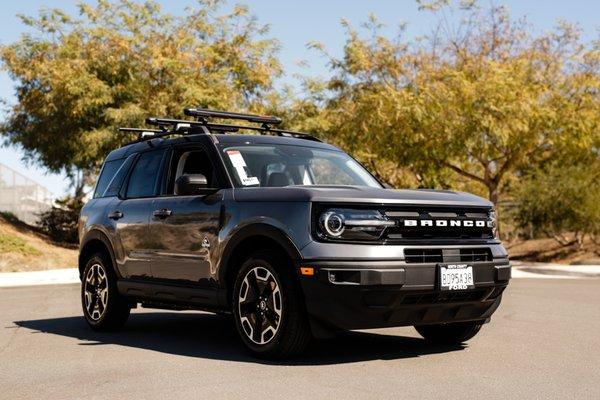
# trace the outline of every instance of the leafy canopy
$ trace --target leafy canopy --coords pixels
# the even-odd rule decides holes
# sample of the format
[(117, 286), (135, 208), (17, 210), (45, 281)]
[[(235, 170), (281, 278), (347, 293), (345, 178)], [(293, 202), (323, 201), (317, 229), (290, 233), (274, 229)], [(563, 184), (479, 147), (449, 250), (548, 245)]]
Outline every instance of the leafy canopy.
[(9, 143), (22, 145), (28, 157), (53, 171), (65, 171), (72, 176), (80, 170), (91, 173), (96, 170), (107, 152), (132, 139), (116, 134), (116, 126), (140, 126), (148, 115), (181, 116), (183, 106), (199, 106), (233, 110), (261, 107), (262, 100), (272, 89), (273, 80), (281, 74), (281, 67), (275, 56), (278, 45), (276, 41), (265, 37), (269, 27), (258, 25), (245, 6), (236, 6), (231, 12), (223, 13), (220, 1), (200, 1), (195, 8), (187, 9), (182, 17), (163, 12), (157, 3), (122, 0), (114, 2), (100, 0), (95, 4), (80, 3), (78, 16), (69, 15), (58, 9), (42, 10), (37, 17), (21, 16), (22, 22), (34, 29), (34, 33), (24, 35), (16, 42), (0, 48), (0, 60), (16, 84), (17, 102), (6, 109), (6, 119), (0, 126), (0, 131)]
[[(430, 36), (411, 42), (404, 40), (404, 26), (396, 38), (381, 36), (379, 23), (374, 16), (364, 25), (367, 35), (346, 24), (347, 38), (342, 59), (329, 56), (332, 75), (325, 83), (318, 117), (329, 121), (325, 126), (331, 139), (347, 149), (360, 154), (363, 161), (376, 160), (381, 178), (401, 186), (450, 187), (485, 193), (495, 204), (518, 174), (571, 147), (586, 153), (598, 141), (600, 116), (599, 48), (597, 44), (583, 45), (575, 28), (563, 22), (551, 33), (533, 37), (525, 20), (512, 20), (504, 7), (478, 8), (474, 2), (462, 1), (458, 8), (448, 8), (449, 1), (422, 2), (423, 9), (432, 10), (439, 16), (439, 24)], [(459, 12), (461, 24), (452, 26), (446, 13)], [(413, 177), (397, 174), (399, 170), (411, 172)], [(319, 44), (312, 45), (323, 51)]]

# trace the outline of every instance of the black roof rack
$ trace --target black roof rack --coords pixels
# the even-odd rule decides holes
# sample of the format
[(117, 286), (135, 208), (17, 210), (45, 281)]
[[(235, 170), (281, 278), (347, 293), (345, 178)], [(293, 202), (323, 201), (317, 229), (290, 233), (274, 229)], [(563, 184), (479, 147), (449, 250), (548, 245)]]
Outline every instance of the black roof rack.
[(198, 118), (198, 120), (207, 122), (207, 118), (219, 118), (226, 119), (243, 120), (254, 123), (258, 123), (270, 125), (278, 125), (282, 123), (281, 118), (270, 116), (264, 116), (252, 114), (235, 113), (231, 112), (222, 111), (199, 108), (184, 108), (184, 115), (191, 116)]
[(132, 132), (138, 134), (138, 141), (146, 140), (158, 137), (163, 136), (167, 133), (165, 130), (159, 129), (134, 128), (133, 128), (121, 127), (117, 129), (121, 132)]
[[(147, 124), (159, 127), (159, 129), (129, 128), (119, 128), (119, 131), (128, 132), (134, 132), (138, 133), (138, 141), (143, 141), (169, 135), (210, 134), (215, 131), (221, 133), (231, 133), (246, 130), (258, 131), (262, 134), (270, 134), (285, 137), (289, 137), (298, 138), (321, 142), (318, 138), (306, 133), (273, 128), (269, 125), (279, 124), (283, 121), (279, 117), (264, 116), (249, 114), (234, 113), (203, 109), (185, 108), (184, 112), (186, 115), (198, 117), (198, 121), (176, 119), (151, 117), (146, 119)], [(207, 120), (212, 117), (214, 118), (243, 120), (255, 123), (260, 123), (260, 126), (248, 125), (239, 125), (219, 123), (212, 123)]]

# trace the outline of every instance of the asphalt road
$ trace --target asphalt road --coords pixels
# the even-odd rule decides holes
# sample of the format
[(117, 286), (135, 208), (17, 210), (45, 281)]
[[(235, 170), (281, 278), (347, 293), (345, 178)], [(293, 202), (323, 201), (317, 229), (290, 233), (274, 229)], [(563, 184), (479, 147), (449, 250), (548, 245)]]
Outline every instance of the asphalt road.
[(228, 318), (210, 314), (189, 312), (181, 313), (146, 310), (135, 310), (125, 330), (119, 333), (97, 334), (88, 329), (80, 315), (79, 294), (77, 285), (27, 287), (0, 289), (0, 398), (104, 399), (199, 398), (205, 399), (260, 398), (360, 399), (371, 398), (557, 398), (600, 399), (600, 279), (514, 279), (511, 284), (498, 311), (477, 337), (464, 346), (429, 347), (411, 327), (349, 333), (332, 340), (318, 342), (304, 358), (285, 363), (268, 363), (249, 358), (238, 341)]

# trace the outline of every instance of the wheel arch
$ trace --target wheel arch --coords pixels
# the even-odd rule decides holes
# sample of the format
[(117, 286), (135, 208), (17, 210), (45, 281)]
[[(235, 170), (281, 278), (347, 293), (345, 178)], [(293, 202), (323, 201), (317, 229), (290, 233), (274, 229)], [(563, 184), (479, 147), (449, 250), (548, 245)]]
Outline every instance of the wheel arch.
[(229, 240), (223, 252), (219, 266), (219, 279), (227, 294), (226, 299), (228, 306), (230, 301), (230, 294), (236, 274), (246, 257), (260, 249), (273, 249), (279, 251), (289, 259), (292, 265), (301, 258), (300, 252), (289, 237), (280, 229), (271, 225), (265, 224), (252, 224), (241, 229)]
[(90, 256), (96, 253), (101, 252), (108, 254), (111, 260), (114, 272), (119, 276), (120, 275), (116, 267), (116, 258), (110, 241), (104, 233), (98, 230), (91, 230), (86, 236), (80, 247), (78, 262), (79, 275), (81, 279), (86, 263)]

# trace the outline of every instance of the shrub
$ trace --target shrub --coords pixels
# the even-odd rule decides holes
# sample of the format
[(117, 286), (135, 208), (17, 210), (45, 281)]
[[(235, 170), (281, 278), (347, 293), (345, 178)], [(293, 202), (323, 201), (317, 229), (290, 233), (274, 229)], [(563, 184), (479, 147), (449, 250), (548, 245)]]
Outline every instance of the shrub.
[(39, 224), (40, 228), (54, 240), (58, 242), (77, 243), (78, 239), (77, 228), (80, 211), (83, 205), (83, 201), (71, 197), (67, 197), (56, 201), (56, 204), (49, 210), (40, 214), (40, 220)]
[[(555, 238), (560, 244), (567, 245), (575, 243), (581, 247), (587, 235), (596, 243), (600, 237), (600, 186), (598, 182), (600, 175), (600, 162), (594, 159), (594, 162), (565, 165), (561, 163), (556, 163), (526, 175), (520, 182), (515, 192), (516, 202), (513, 210), (515, 221), (521, 228), (529, 232), (534, 236), (542, 235)], [(571, 239), (567, 239), (567, 234), (573, 235)]]

